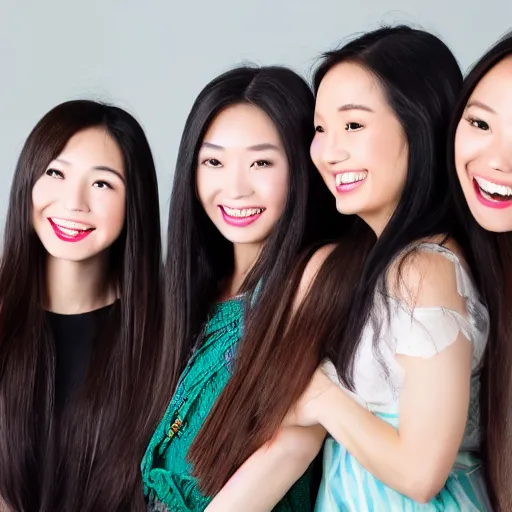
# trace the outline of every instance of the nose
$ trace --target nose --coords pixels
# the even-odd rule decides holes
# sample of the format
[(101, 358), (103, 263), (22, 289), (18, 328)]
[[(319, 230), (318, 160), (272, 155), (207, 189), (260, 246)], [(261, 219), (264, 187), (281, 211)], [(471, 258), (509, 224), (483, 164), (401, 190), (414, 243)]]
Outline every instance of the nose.
[(63, 199), (64, 207), (69, 211), (86, 212), (90, 211), (88, 199), (88, 192), (87, 194), (88, 185), (78, 180), (69, 180), (65, 189), (65, 196)]
[(512, 136), (504, 137), (506, 136), (496, 134), (494, 143), (490, 149), (489, 165), (496, 170), (507, 173), (512, 173)]
[(237, 199), (250, 196), (253, 192), (250, 176), (251, 169), (246, 168), (241, 164), (239, 165), (234, 165), (229, 171), (226, 176), (225, 188), (228, 196), (231, 199)]
[(339, 164), (349, 159), (350, 154), (342, 136), (332, 132), (326, 132), (321, 136), (317, 135), (311, 146), (311, 154), (312, 160), (329, 167), (335, 167)]

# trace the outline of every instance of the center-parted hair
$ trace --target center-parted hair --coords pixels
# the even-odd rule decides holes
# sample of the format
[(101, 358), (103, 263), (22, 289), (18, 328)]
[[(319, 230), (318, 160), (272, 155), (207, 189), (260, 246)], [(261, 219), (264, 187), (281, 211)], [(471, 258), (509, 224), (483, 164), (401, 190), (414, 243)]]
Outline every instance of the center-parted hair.
[(512, 332), (512, 233), (492, 233), (485, 230), (477, 223), (470, 211), (460, 185), (455, 168), (455, 136), (458, 125), (470, 97), (480, 81), (492, 68), (505, 58), (512, 56), (512, 31), (494, 45), (472, 68), (464, 80), (464, 84), (455, 109), (448, 139), (448, 163), (450, 168), (451, 194), (461, 221), (470, 234), (470, 244), (467, 251), (474, 270), (474, 276), (480, 292), (489, 309), (490, 317), (490, 333), (485, 355), (481, 383), (481, 427), (483, 444), (482, 448), (484, 464), (490, 492), (495, 510), (504, 512), (512, 509)]
[(259, 282), (258, 305), (269, 304), (258, 308), (254, 316), (265, 322), (271, 307), (278, 302), (280, 291), (300, 250), (312, 242), (331, 239), (339, 234), (344, 222), (336, 214), (334, 198), (327, 191), (310, 158), (309, 149), (314, 133), (313, 121), (314, 99), (311, 90), (303, 79), (293, 71), (283, 67), (239, 67), (224, 73), (207, 84), (198, 96), (187, 119), (179, 149), (169, 212), (166, 266), (166, 334), (167, 346), (172, 352), (173, 367), (169, 374), (169, 398), (208, 319), (208, 315), (234, 270), (233, 244), (222, 235), (207, 215), (197, 196), (196, 181), (198, 154), (207, 130), (218, 114), (228, 107), (240, 104), (252, 105), (262, 110), (276, 127), (286, 155), (289, 171), (289, 188), (284, 212), (269, 235), (255, 264), (243, 283), (242, 290), (249, 297)]
[[(162, 344), (163, 303), (161, 289), (162, 265), (157, 180), (151, 151), (141, 126), (131, 115), (119, 108), (91, 101), (77, 100), (58, 105), (39, 121), (24, 144), (14, 175), (4, 235), (4, 246), (0, 269), (0, 502), (15, 512), (93, 512), (145, 510), (139, 467), (146, 445), (162, 411), (157, 409), (158, 400)], [(73, 135), (90, 127), (101, 127), (118, 145), (123, 157), (126, 185), (126, 214), (123, 231), (110, 249), (109, 280), (120, 295), (95, 343), (90, 364), (83, 384), (67, 405), (56, 427), (54, 409), (56, 348), (44, 311), (47, 295), (45, 262), (47, 254), (32, 225), (32, 189), (51, 161), (57, 158)]]
[(363, 328), (370, 318), (376, 289), (385, 285), (385, 277), (390, 265), (403, 249), (416, 240), (439, 234), (446, 234), (457, 239), (464, 238), (464, 233), (453, 218), (448, 197), (448, 177), (446, 161), (446, 140), (450, 116), (462, 83), (461, 72), (453, 54), (439, 38), (425, 31), (399, 26), (366, 33), (337, 50), (326, 53), (314, 77), (315, 92), (330, 69), (342, 62), (357, 63), (375, 76), (403, 129), (408, 145), (408, 165), (406, 182), (398, 204), (384, 231), (378, 239), (361, 220), (356, 222), (351, 233), (342, 239), (321, 268), (303, 303), (290, 323), (291, 304), (305, 260), (296, 267), (291, 286), (282, 283), (283, 293), (274, 306), (274, 315), (262, 326), (249, 325), (242, 343), (234, 375), (216, 404), (191, 450), (191, 459), (204, 491), (214, 495), (233, 473), (257, 448), (270, 439), (279, 427), (287, 412), (304, 391), (318, 365), (326, 355), (334, 362), (342, 383), (353, 389), (353, 367)]

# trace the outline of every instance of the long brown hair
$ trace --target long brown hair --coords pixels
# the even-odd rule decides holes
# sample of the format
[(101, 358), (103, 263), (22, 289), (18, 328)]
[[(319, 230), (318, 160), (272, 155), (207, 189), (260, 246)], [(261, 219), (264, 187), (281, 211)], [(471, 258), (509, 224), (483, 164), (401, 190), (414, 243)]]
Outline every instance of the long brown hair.
[[(160, 414), (158, 395), (162, 345), (161, 245), (156, 174), (150, 149), (142, 128), (132, 116), (118, 108), (89, 101), (70, 101), (55, 107), (38, 122), (23, 147), (14, 176), (5, 230), (4, 250), (0, 266), (0, 495), (10, 509), (21, 512), (60, 511), (109, 511), (144, 510), (139, 471), (139, 464), (149, 437)], [(45, 315), (44, 306), (46, 294), (45, 273), (46, 252), (32, 226), (32, 188), (49, 163), (58, 156), (72, 136), (83, 129), (101, 126), (117, 143), (123, 155), (126, 177), (126, 216), (123, 231), (110, 250), (111, 264), (110, 275), (120, 294), (120, 300), (113, 306), (104, 331), (100, 335), (83, 385), (59, 422), (59, 435), (55, 433), (54, 415), (55, 375), (55, 346)]]
[(272, 437), (289, 409), (304, 390), (322, 359), (327, 356), (335, 363), (341, 382), (353, 389), (353, 365), (363, 329), (371, 314), (374, 294), (395, 256), (415, 240), (445, 232), (452, 234), (453, 228), (447, 199), (446, 140), (448, 121), (462, 82), (461, 72), (454, 57), (444, 43), (430, 33), (401, 26), (381, 29), (363, 35), (338, 50), (326, 54), (314, 77), (315, 91), (330, 68), (345, 61), (359, 63), (375, 75), (380, 82), (408, 140), (409, 157), (407, 178), (399, 204), (381, 236), (377, 239), (368, 226), (361, 221), (355, 224), (352, 235), (341, 241), (322, 266), (305, 299), (288, 326), (293, 295), (309, 255), (302, 259), (288, 283), (282, 284), (284, 293), (277, 293), (263, 306), (268, 316), (259, 324), (249, 322), (238, 356), (235, 372), (191, 448), (190, 457), (204, 492), (215, 494), (239, 466), (260, 446)]
[(512, 33), (509, 33), (490, 49), (473, 67), (465, 79), (462, 92), (453, 116), (449, 138), (449, 160), (452, 194), (456, 202), (458, 211), (470, 234), (470, 251), (474, 264), (474, 274), (481, 293), (489, 309), (491, 321), (490, 332), (481, 379), (481, 423), (483, 456), (489, 488), (495, 509), (502, 511), (512, 510), (512, 317), (512, 233), (493, 233), (485, 231), (473, 218), (465, 199), (455, 171), (454, 143), (456, 130), (470, 96), (482, 78), (497, 64), (506, 57), (512, 55)]

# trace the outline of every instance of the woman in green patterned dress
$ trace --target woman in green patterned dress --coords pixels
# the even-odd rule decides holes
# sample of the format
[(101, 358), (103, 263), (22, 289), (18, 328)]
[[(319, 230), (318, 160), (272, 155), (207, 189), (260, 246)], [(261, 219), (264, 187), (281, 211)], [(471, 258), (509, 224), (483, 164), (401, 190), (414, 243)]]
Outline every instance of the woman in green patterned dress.
[[(270, 306), (282, 291), (300, 250), (307, 245), (326, 241), (338, 235), (344, 223), (336, 213), (334, 203), (313, 167), (308, 153), (313, 134), (313, 95), (304, 80), (290, 70), (281, 67), (243, 68), (228, 71), (210, 82), (198, 96), (187, 119), (179, 150), (169, 216), (166, 270), (167, 306), (166, 336), (173, 366), (169, 371), (169, 406), (151, 440), (141, 466), (146, 500), (150, 511), (203, 511), (211, 501), (211, 494), (203, 491), (187, 457), (190, 446), (231, 375), (238, 344), (244, 331), (264, 326), (271, 313)], [(312, 505), (310, 472), (295, 474), (313, 460), (324, 437), (319, 431), (317, 446), (301, 444), (303, 429), (283, 429), (275, 443), (261, 448), (267, 455), (276, 452), (276, 474), (255, 473), (242, 480), (252, 486), (248, 493), (257, 499), (258, 485), (266, 485), (269, 509), (283, 497), (274, 510), (281, 512), (308, 511)], [(221, 494), (222, 510), (248, 510), (247, 496), (241, 506), (234, 485)], [(246, 475), (252, 471), (251, 457), (242, 467)]]

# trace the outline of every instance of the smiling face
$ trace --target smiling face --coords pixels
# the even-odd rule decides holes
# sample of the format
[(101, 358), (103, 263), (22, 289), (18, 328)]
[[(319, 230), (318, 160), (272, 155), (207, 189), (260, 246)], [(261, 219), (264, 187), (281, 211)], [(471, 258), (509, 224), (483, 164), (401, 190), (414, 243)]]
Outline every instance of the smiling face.
[(476, 86), (468, 101), (456, 131), (455, 142), (455, 161), (458, 177), (468, 205), (474, 217), (481, 226), (489, 231), (500, 232), (512, 231), (512, 55), (501, 61), (488, 72)]
[(226, 239), (236, 244), (260, 244), (264, 242), (283, 213), (288, 193), (288, 162), (279, 134), (269, 117), (260, 109), (250, 105), (241, 104), (226, 108), (212, 122), (205, 136), (199, 152), (196, 180), (197, 193), (204, 210), (220, 232)]
[(322, 80), (318, 90), (315, 109), (315, 136), (311, 146), (311, 157), (330, 191), (335, 196), (338, 212), (346, 214), (358, 214), (378, 235), (383, 230), (397, 205), (404, 186), (407, 173), (408, 151), (407, 141), (399, 121), (389, 104), (377, 79), (368, 71), (359, 65), (349, 62), (343, 62), (331, 68)]
[(32, 192), (33, 226), (46, 251), (54, 258), (78, 262), (87, 260), (106, 253), (122, 231), (125, 217), (125, 185), (123, 157), (117, 144), (103, 128), (95, 127), (78, 132), (69, 140), (61, 154), (49, 164), (34, 186)]

